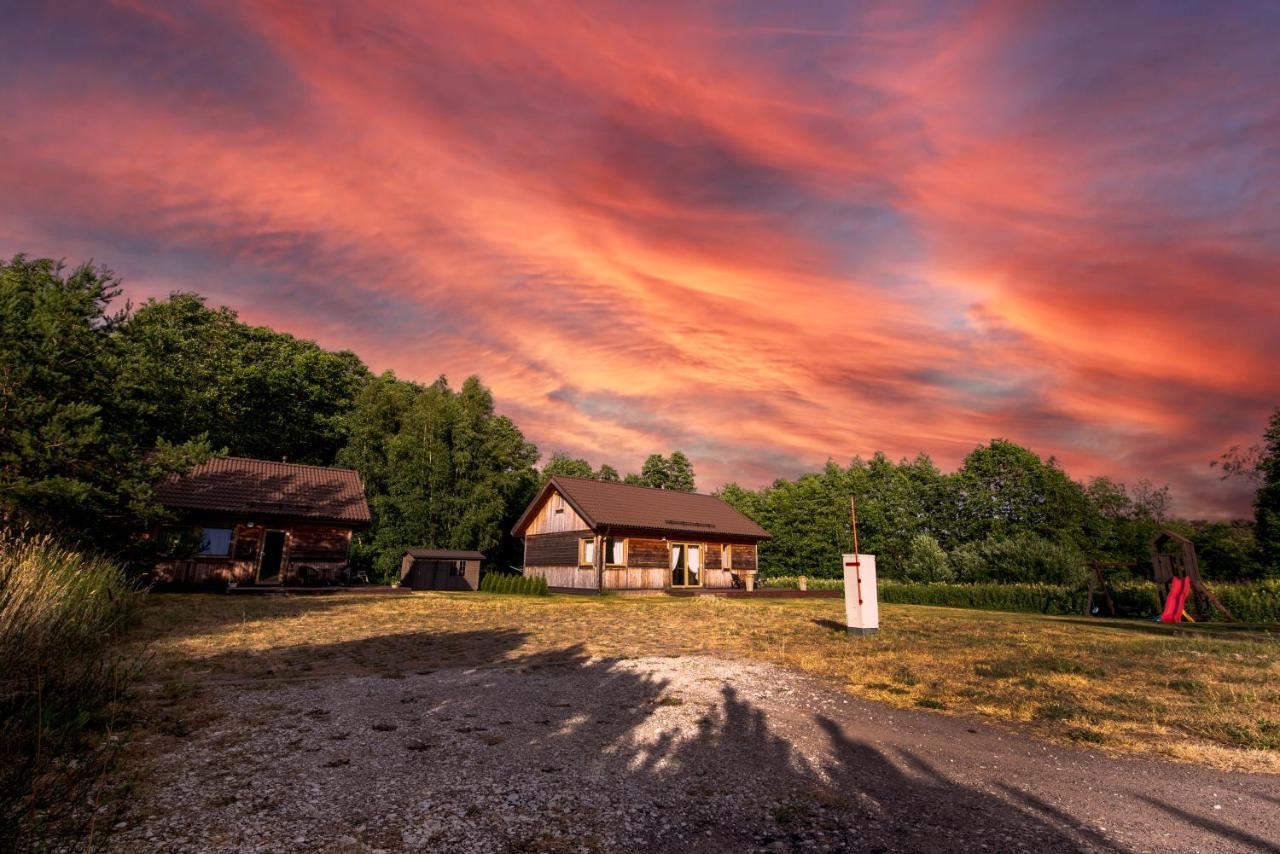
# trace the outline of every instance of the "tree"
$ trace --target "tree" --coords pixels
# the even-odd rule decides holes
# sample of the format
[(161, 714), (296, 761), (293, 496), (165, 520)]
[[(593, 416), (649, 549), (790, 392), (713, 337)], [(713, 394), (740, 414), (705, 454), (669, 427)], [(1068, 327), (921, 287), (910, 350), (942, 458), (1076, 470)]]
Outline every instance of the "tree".
[(602, 464), (594, 476), (596, 480), (604, 482), (620, 482), (621, 479), (618, 470), (607, 464)]
[(562, 476), (592, 479), (596, 476), (591, 465), (587, 460), (580, 458), (571, 458), (566, 454), (557, 452), (553, 455), (541, 470), (541, 479), (544, 483), (553, 476)]
[(231, 455), (329, 465), (346, 442), (345, 419), (361, 389), (372, 379), (367, 367), (352, 352), (328, 352), (314, 343), (266, 328), (241, 323), (232, 309), (207, 307), (203, 298), (191, 293), (174, 293), (166, 300), (150, 300), (119, 324), (116, 339), (120, 362), (120, 396), (134, 432), (147, 441), (160, 437), (176, 443), (205, 436), (214, 448), (224, 449)]
[(696, 479), (692, 463), (682, 451), (676, 449), (666, 462), (666, 483), (664, 487), (669, 490), (691, 493), (696, 491)]
[(925, 583), (953, 581), (956, 576), (948, 561), (948, 556), (935, 538), (926, 533), (918, 533), (911, 538), (910, 547), (901, 576), (908, 581)]
[(691, 460), (682, 452), (676, 449), (669, 458), (656, 453), (647, 457), (638, 476), (629, 474), (625, 479), (626, 483), (683, 492), (692, 492), (696, 490), (695, 475)]
[(381, 577), (392, 576), (405, 549), (416, 547), (485, 550), (495, 563), (513, 561), (517, 550), (509, 530), (538, 486), (537, 450), (507, 417), (495, 415), (492, 395), (474, 375), (457, 392), (452, 391), (444, 377), (425, 387), (396, 380), (386, 374), (356, 399), (357, 406), (347, 419), (351, 442), (339, 453), (339, 461), (357, 468), (364, 477), (374, 518), (371, 528), (360, 536), (356, 555)]
[(1263, 435), (1262, 453), (1257, 464), (1259, 486), (1254, 499), (1255, 519), (1255, 535), (1264, 564), (1271, 575), (1280, 575), (1280, 408), (1271, 417)]
[(137, 535), (168, 515), (154, 499), (153, 485), (167, 473), (185, 472), (209, 455), (208, 444), (188, 436), (179, 441), (137, 434), (126, 402), (121, 399), (124, 358), (117, 347), (116, 333), (128, 315), (110, 308), (120, 295), (120, 281), (106, 268), (83, 264), (68, 274), (63, 263), (18, 255), (0, 266), (0, 518), (7, 527), (26, 527), (127, 557)]
[(997, 439), (972, 451), (950, 481), (954, 515), (955, 539), (962, 542), (1027, 533), (1055, 540), (1068, 540), (1084, 547), (1087, 504), (1083, 488), (1067, 476), (1052, 458), (1044, 462), (1033, 452), (1006, 440)]

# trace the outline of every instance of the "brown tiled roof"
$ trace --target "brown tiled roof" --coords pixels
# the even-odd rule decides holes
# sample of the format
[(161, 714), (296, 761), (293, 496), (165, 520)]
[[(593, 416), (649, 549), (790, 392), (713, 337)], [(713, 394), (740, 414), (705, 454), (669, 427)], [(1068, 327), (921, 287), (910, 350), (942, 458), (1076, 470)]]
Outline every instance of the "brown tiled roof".
[(264, 517), (282, 517), (356, 525), (369, 524), (371, 517), (360, 476), (355, 470), (314, 466), (232, 457), (213, 459), (199, 466), (188, 476), (171, 476), (155, 486), (157, 498), (165, 507), (187, 510), (198, 510)]
[(553, 488), (558, 490), (593, 530), (603, 527), (640, 529), (669, 534), (720, 535), (761, 539), (769, 538), (769, 533), (745, 515), (714, 495), (681, 492), (573, 477), (554, 476), (525, 511), (515, 526), (515, 532), (518, 536)]
[(415, 558), (449, 560), (482, 560), (486, 556), (480, 551), (430, 549), (409, 549), (404, 553)]

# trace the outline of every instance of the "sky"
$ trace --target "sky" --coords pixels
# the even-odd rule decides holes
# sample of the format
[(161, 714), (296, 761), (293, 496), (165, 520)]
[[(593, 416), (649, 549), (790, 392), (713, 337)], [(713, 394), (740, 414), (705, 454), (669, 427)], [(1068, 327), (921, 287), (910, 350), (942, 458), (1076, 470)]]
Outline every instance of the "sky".
[(1224, 2), (785, 3), (195, 2), (6, 3), (0, 60), (0, 251), (109, 265), (134, 301), (191, 289), (255, 322), (356, 352), (374, 369), (421, 381), (479, 374), (544, 457), (559, 451), (635, 471), (648, 453), (684, 449), (705, 491), (731, 480), (751, 487), (881, 449), (894, 458), (926, 452), (947, 471), (977, 445), (1001, 436), (1058, 459), (1073, 476), (1170, 483), (1179, 513), (1211, 518), (1248, 514), (1248, 485), (1221, 481), (1207, 463), (1230, 445), (1256, 443), (1280, 392), (1280, 4)]

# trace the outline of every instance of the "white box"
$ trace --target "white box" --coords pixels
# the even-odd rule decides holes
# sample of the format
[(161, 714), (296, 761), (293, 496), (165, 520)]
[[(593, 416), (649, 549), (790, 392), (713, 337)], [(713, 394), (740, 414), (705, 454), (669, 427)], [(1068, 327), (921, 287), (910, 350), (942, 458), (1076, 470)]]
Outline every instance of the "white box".
[(849, 634), (869, 635), (878, 632), (878, 605), (876, 579), (875, 556), (867, 554), (844, 554), (843, 565), (847, 628)]

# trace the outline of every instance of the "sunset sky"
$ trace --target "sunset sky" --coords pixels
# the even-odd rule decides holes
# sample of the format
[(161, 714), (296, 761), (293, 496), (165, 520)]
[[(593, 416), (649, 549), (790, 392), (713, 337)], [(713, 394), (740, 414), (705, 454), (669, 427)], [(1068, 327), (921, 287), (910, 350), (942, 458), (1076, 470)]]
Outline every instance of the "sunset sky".
[(1002, 436), (1059, 458), (1072, 475), (1169, 482), (1180, 513), (1215, 517), (1248, 512), (1248, 487), (1219, 481), (1207, 463), (1232, 443), (1256, 443), (1280, 389), (1280, 3), (733, 3), (477, 2), (409, 3), (159, 3), (8, 3), (0, 43), (0, 252), (95, 260), (116, 270), (133, 299), (192, 289), (254, 321), (358, 353), (375, 369), (422, 381), (478, 373), (544, 456), (559, 450), (634, 471), (647, 453), (681, 448), (692, 457), (704, 491), (732, 479), (750, 487), (881, 448), (894, 457), (925, 451), (949, 471), (977, 444)]

